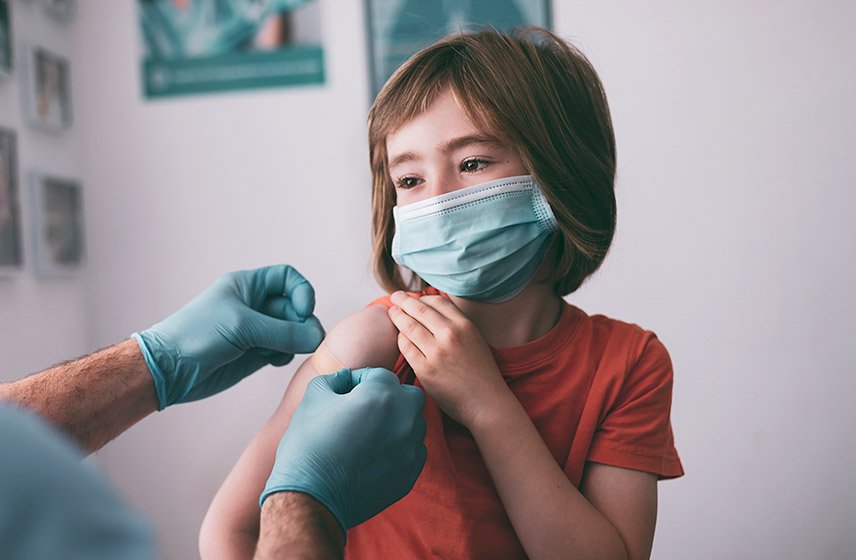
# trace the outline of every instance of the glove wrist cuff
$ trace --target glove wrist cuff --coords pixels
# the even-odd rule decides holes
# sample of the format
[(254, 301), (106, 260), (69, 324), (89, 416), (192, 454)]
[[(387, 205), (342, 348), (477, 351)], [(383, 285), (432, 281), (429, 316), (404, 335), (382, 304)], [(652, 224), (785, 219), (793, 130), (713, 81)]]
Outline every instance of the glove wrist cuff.
[(136, 332), (131, 335), (137, 342), (154, 382), (158, 403), (158, 411), (165, 409), (167, 405), (167, 392), (166, 387), (167, 383), (166, 378), (160, 368), (157, 364), (152, 353), (148, 347), (141, 333)]

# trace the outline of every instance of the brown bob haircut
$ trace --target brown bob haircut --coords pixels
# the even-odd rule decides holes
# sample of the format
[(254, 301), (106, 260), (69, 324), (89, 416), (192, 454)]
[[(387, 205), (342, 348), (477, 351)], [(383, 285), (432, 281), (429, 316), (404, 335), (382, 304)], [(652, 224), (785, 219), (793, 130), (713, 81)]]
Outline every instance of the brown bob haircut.
[(415, 275), (407, 282), (390, 254), (394, 232), (393, 209), (396, 202), (395, 188), (388, 171), (387, 136), (424, 111), (449, 87), (471, 121), (515, 150), (542, 189), (558, 221), (559, 231), (548, 254), (557, 260), (551, 280), (559, 297), (573, 292), (602, 264), (614, 236), (617, 215), (614, 188), (616, 157), (614, 134), (606, 96), (595, 70), (584, 55), (548, 30), (529, 27), (508, 34), (489, 29), (446, 37), (411, 57), (388, 80), (370, 109), (368, 120), (371, 171), (373, 175), (373, 264), (378, 281), (387, 291), (424, 288), (424, 282)]

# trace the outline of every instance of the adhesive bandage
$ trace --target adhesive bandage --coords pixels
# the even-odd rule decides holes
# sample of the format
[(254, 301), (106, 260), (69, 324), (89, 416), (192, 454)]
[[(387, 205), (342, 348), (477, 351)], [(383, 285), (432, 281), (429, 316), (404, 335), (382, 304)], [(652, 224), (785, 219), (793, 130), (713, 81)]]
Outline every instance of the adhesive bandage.
[(322, 374), (332, 373), (346, 367), (334, 356), (327, 346), (326, 342), (322, 342), (311, 357), (309, 361), (317, 373)]

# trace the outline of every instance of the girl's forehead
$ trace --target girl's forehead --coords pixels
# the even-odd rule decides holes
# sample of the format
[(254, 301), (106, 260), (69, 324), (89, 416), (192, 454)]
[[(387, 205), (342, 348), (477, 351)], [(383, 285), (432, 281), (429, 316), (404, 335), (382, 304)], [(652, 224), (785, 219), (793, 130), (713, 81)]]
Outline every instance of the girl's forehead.
[(488, 136), (493, 136), (489, 131), (476, 125), (451, 90), (447, 88), (444, 92), (440, 93), (426, 109), (407, 120), (387, 135), (386, 140), (387, 151), (391, 155), (394, 150), (430, 149), (436, 145), (441, 145), (456, 137), (481, 135)]

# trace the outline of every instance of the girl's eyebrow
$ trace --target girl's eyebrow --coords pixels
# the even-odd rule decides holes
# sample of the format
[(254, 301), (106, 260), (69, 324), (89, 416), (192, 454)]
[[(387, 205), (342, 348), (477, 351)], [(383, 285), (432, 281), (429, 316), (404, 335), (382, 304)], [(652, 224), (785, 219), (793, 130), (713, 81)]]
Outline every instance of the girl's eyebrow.
[[(468, 135), (452, 139), (445, 143), (440, 149), (441, 153), (448, 154), (465, 147), (475, 144), (490, 144), (500, 148), (505, 145), (494, 137), (485, 135)], [(389, 170), (403, 163), (421, 160), (421, 156), (416, 152), (408, 151), (394, 157), (389, 164)]]
[(447, 154), (468, 146), (474, 144), (491, 144), (501, 148), (503, 145), (499, 140), (494, 137), (486, 135), (467, 135), (461, 137), (455, 138), (447, 142), (441, 149), (442, 152)]
[(399, 165), (407, 162), (420, 160), (421, 156), (412, 151), (408, 151), (398, 155), (390, 161), (389, 166), (389, 170), (393, 169)]

